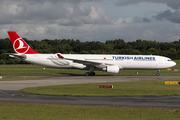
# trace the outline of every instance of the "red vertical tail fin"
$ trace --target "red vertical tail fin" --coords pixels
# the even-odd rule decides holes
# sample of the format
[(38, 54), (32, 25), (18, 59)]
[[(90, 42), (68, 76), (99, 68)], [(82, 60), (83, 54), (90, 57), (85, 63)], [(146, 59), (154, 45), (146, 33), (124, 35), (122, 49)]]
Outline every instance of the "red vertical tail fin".
[(17, 53), (15, 54), (41, 54), (37, 52), (32, 49), (19, 35), (14, 31), (7, 31), (8, 34), (12, 44), (15, 52)]

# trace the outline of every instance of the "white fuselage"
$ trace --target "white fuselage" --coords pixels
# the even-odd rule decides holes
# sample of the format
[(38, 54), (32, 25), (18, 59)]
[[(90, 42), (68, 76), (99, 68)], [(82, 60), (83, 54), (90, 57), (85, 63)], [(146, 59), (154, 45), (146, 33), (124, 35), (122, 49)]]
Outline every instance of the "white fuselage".
[[(95, 55), (89, 54), (91, 55), (83, 54), (61, 54), (66, 58), (70, 58), (80, 60), (84, 60), (96, 62), (101, 63), (106, 66), (107, 65), (119, 66), (119, 69), (151, 69), (149, 70), (155, 69), (160, 70), (158, 69), (163, 69), (172, 67), (176, 65), (176, 63), (174, 62), (169, 58), (161, 56), (151, 55)], [(47, 67), (56, 68), (66, 68), (71, 69), (69, 68), (76, 69), (89, 69), (89, 66), (85, 65), (75, 62), (72, 61), (74, 60), (68, 60), (61, 58), (58, 57), (57, 54), (26, 54), (26, 58), (24, 61), (35, 64)], [(99, 67), (96, 68), (99, 69)]]

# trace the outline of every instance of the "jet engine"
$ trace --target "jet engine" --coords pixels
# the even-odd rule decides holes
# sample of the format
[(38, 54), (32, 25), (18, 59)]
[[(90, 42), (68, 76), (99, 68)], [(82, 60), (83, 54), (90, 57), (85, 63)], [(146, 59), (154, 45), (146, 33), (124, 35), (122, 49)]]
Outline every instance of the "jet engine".
[(107, 66), (104, 68), (102, 68), (102, 70), (107, 72), (110, 73), (118, 74), (119, 72), (119, 66)]

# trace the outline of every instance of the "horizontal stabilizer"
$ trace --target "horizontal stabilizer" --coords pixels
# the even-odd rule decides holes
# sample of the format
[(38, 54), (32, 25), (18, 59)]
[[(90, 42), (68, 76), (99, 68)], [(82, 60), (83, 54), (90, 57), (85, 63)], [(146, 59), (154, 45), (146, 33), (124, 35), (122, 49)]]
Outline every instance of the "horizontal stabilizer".
[(24, 54), (21, 54), (9, 53), (5, 53), (7, 54), (11, 57), (23, 60), (24, 60), (28, 57)]

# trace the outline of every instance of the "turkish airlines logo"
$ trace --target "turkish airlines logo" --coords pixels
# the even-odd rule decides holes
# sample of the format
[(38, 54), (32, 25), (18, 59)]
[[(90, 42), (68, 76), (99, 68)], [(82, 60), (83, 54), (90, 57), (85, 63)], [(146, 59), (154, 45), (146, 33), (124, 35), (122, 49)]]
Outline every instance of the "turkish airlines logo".
[(18, 38), (14, 41), (13, 46), (13, 47), (16, 53), (24, 53), (24, 54), (29, 50), (29, 46), (24, 42), (22, 38)]

